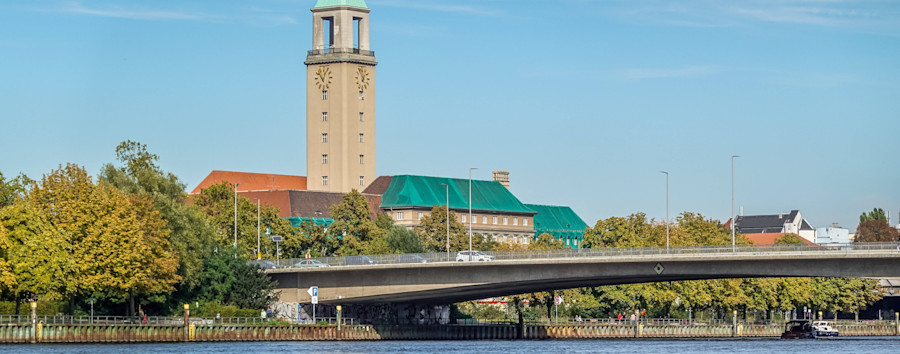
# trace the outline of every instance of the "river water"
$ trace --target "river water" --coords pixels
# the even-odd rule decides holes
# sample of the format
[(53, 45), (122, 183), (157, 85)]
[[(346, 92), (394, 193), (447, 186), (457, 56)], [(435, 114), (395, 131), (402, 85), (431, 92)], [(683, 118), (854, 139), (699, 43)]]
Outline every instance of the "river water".
[(668, 340), (633, 339), (629, 340), (615, 339), (523, 341), (383, 341), (357, 342), (346, 341), (334, 342), (246, 342), (131, 344), (41, 344), (0, 345), (0, 352), (31, 354), (43, 353), (181, 353), (185, 354), (202, 353), (238, 353), (242, 354), (282, 352), (291, 353), (458, 353), (598, 353), (759, 353), (763, 352), (771, 354), (784, 353), (900, 353), (900, 337), (846, 337), (814, 340), (748, 339), (700, 339)]

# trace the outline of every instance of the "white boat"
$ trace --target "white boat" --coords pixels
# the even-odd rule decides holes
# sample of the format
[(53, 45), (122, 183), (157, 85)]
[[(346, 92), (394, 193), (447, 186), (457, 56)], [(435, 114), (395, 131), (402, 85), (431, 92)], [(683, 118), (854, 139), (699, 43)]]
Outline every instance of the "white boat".
[(816, 321), (812, 324), (815, 337), (835, 337), (839, 336), (839, 331), (831, 327), (827, 321)]

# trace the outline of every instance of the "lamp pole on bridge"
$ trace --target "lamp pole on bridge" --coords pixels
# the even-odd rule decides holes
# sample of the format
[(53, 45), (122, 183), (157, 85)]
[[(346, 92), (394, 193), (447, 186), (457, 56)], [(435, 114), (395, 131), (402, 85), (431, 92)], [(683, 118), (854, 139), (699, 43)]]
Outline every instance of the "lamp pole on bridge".
[(732, 155), (731, 158), (731, 217), (732, 215), (731, 222), (731, 231), (732, 241), (733, 253), (736, 252), (735, 239), (735, 224), (736, 220), (734, 210), (734, 159), (741, 156), (737, 155)]
[(446, 189), (446, 220), (447, 228), (446, 243), (447, 261), (450, 262), (450, 253), (449, 251), (450, 247), (449, 243), (450, 231), (449, 205), (449, 184), (445, 183), (440, 184), (445, 185)]
[(234, 186), (234, 242), (233, 246), (236, 250), (237, 246), (237, 187), (241, 184), (239, 183), (235, 183)]
[(467, 260), (471, 260), (472, 254), (471, 255), (472, 247), (472, 190), (472, 179), (471, 175), (473, 170), (477, 170), (479, 168), (469, 168), (469, 192), (468, 190), (469, 198), (469, 217), (468, 215), (469, 221), (469, 255)]
[(669, 251), (669, 239), (670, 241), (669, 234), (669, 173), (666, 171), (659, 171), (664, 174), (665, 174), (666, 178), (666, 220), (665, 218), (666, 226), (666, 246), (667, 254)]

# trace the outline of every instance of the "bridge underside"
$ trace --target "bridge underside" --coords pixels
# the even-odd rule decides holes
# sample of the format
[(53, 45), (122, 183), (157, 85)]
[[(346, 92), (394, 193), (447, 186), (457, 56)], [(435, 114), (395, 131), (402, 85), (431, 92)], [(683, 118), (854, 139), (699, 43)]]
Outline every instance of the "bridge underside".
[(319, 286), (319, 302), (327, 304), (376, 303), (447, 303), (549, 290), (619, 284), (725, 278), (782, 277), (820, 276), (833, 277), (900, 277), (900, 254), (895, 253), (837, 254), (757, 255), (750, 254), (728, 255), (630, 257), (605, 258), (581, 258), (461, 263), (437, 263), (402, 265), (379, 265), (292, 270), (271, 270), (268, 275), (279, 281), (280, 301), (308, 303), (311, 297), (305, 291), (311, 286)]

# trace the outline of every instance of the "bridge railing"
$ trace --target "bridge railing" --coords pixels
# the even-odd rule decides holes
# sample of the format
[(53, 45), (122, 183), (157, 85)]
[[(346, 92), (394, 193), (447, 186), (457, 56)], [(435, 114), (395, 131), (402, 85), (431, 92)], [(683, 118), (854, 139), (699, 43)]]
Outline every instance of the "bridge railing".
[(671, 257), (685, 256), (733, 254), (737, 256), (777, 254), (799, 254), (896, 253), (900, 254), (900, 245), (895, 242), (883, 243), (820, 244), (737, 245), (733, 249), (731, 245), (719, 246), (653, 247), (637, 248), (595, 248), (505, 251), (484, 251), (477, 255), (470, 257), (461, 252), (373, 255), (337, 257), (317, 257), (312, 259), (320, 263), (304, 264), (305, 259), (299, 258), (281, 259), (278, 263), (279, 268), (309, 268), (314, 267), (357, 266), (377, 264), (393, 264), (484, 261), (583, 258), (607, 258), (663, 255)]

